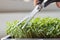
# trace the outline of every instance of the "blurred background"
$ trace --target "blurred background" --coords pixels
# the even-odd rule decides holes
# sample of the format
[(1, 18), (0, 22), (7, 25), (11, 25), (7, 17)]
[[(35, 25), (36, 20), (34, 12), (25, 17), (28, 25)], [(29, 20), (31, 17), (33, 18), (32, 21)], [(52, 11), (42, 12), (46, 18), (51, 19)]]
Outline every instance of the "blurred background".
[[(0, 38), (4, 37), (5, 35), (6, 37), (6, 30), (5, 32), (6, 28), (6, 23), (7, 21), (11, 21), (11, 22), (15, 20), (20, 20), (31, 12), (34, 8), (33, 4), (33, 0), (0, 0)], [(55, 3), (50, 4), (48, 7), (47, 7), (43, 9), (41, 9), (43, 10), (36, 15), (37, 17), (38, 15), (42, 17), (49, 17), (47, 16), (51, 17), (55, 17), (59, 18), (60, 16), (60, 9), (58, 8), (57, 7)]]

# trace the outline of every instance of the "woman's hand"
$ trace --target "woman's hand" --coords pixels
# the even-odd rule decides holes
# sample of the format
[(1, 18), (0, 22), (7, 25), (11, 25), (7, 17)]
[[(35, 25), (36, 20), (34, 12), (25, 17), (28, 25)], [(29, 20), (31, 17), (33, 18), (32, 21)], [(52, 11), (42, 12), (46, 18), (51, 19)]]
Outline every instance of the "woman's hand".
[(60, 2), (56, 2), (57, 7), (59, 7), (60, 9)]
[[(39, 0), (34, 0), (34, 6), (36, 6)], [(57, 7), (59, 7), (60, 9), (60, 2), (56, 2)], [(49, 0), (49, 1), (50, 1), (51, 0)]]

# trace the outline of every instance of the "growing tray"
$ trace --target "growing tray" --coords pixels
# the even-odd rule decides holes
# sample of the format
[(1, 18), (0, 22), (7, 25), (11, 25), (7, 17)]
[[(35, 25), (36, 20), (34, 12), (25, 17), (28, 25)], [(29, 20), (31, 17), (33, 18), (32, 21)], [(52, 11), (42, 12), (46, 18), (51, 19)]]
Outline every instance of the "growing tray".
[(23, 38), (25, 39), (21, 38), (23, 39), (17, 38), (15, 38), (11, 39), (13, 38), (9, 35), (6, 36), (0, 39), (3, 40), (60, 40), (60, 38), (32, 38), (34, 39), (28, 38)]

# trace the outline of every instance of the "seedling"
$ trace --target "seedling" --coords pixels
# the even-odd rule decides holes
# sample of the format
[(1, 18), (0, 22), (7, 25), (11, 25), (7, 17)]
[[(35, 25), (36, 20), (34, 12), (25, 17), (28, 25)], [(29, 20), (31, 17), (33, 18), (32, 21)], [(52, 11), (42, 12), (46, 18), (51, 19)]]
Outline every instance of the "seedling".
[[(58, 18), (52, 18), (48, 17), (44, 18), (36, 17), (38, 18), (35, 18), (31, 20), (30, 21), (24, 29), (21, 29), (24, 24), (25, 24), (26, 20), (20, 24), (20, 25), (15, 28), (13, 27), (20, 21), (15, 20), (17, 21), (11, 22), (7, 22), (7, 30), (6, 31), (7, 35), (11, 35), (12, 38), (60, 38), (60, 19)], [(10, 29), (13, 28), (15, 29)]]

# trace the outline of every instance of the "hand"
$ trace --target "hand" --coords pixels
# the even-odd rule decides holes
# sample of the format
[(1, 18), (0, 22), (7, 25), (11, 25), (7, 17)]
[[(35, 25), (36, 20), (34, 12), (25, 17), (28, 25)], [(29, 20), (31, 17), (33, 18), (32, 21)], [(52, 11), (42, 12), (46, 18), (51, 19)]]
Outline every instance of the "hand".
[[(56, 1), (58, 0), (48, 0), (45, 4), (45, 6), (48, 6), (50, 3), (55, 2), (56, 2), (57, 7), (59, 7), (60, 9), (60, 0)], [(39, 1), (42, 1), (43, 3), (44, 0), (43, 1), (41, 0), (34, 0), (34, 6), (36, 6)]]
[(60, 2), (56, 2), (57, 7), (60, 8)]
[(38, 1), (40, 5), (44, 0), (34, 0), (34, 5), (35, 7), (38, 3)]

